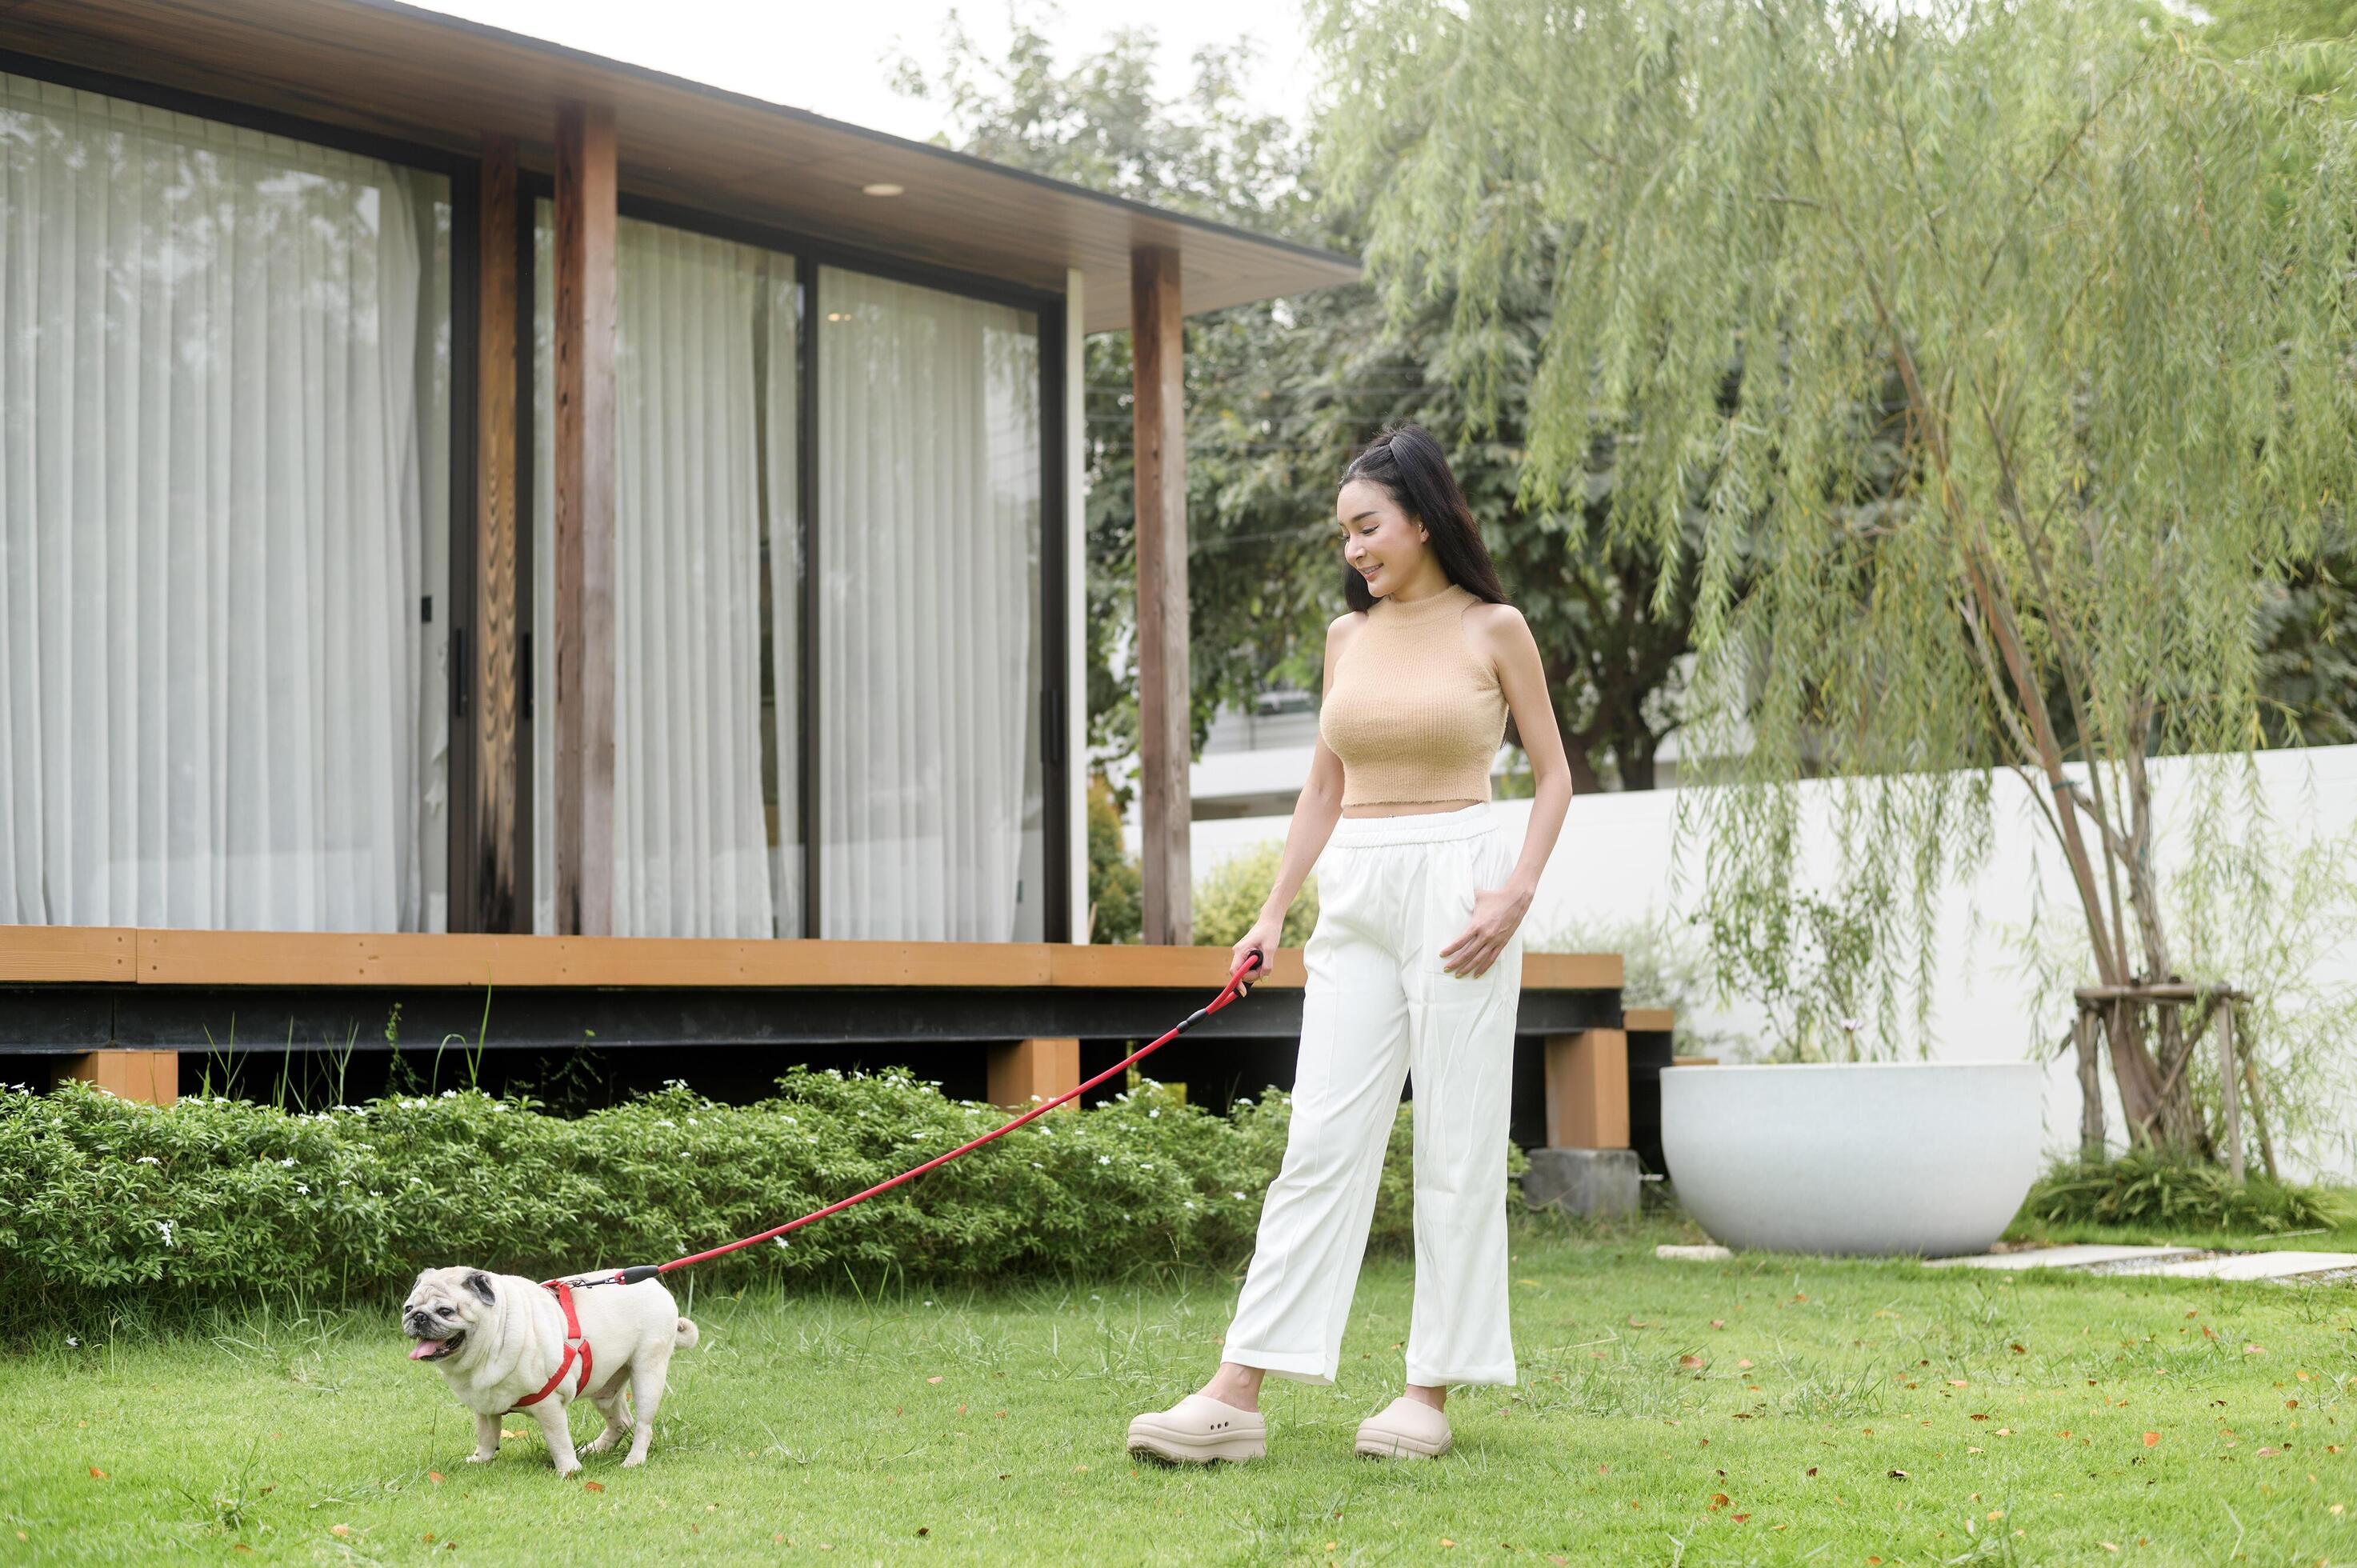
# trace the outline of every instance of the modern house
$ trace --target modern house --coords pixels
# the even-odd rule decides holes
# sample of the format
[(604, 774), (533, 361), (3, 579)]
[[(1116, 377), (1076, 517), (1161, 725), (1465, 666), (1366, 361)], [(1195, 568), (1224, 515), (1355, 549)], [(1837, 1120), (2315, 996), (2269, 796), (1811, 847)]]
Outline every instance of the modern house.
[[(936, 1041), (987, 1047), (996, 1098), (1076, 1080), (1082, 1047), (1158, 1031), (1224, 978), (1224, 951), (1189, 947), (1182, 317), (1355, 280), (1358, 262), (386, 0), (15, 0), (0, 7), (0, 1051), (62, 1057), (120, 1090), (170, 1098), (182, 1050), (221, 1037), (372, 1041), (396, 1003), (411, 1037), (757, 1047)], [(1086, 333), (1134, 333), (1147, 946), (1086, 948), (1080, 363)], [(1617, 958), (1547, 957), (1530, 972), (1530, 1038), (1619, 1026)], [(1263, 997), (1222, 1022), (1280, 1039), (1298, 1024), (1299, 959), (1289, 953)]]

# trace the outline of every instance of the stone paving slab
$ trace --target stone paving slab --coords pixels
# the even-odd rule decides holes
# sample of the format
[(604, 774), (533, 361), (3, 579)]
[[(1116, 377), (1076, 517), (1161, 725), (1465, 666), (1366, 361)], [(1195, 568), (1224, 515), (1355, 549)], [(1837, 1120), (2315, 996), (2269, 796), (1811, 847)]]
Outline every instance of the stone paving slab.
[(2091, 1265), (2152, 1259), (2179, 1259), (2194, 1257), (2197, 1249), (2169, 1246), (2141, 1246), (2116, 1244), (2070, 1244), (2003, 1252), (1962, 1255), (1926, 1261), (1925, 1267), (1963, 1267), (2007, 1271), (2018, 1271), (2044, 1267), (2080, 1268)]
[(2329, 1272), (2357, 1269), (2357, 1254), (2283, 1250), (2215, 1256), (2162, 1264), (2147, 1272), (2164, 1276), (2238, 1280), (2280, 1280)]

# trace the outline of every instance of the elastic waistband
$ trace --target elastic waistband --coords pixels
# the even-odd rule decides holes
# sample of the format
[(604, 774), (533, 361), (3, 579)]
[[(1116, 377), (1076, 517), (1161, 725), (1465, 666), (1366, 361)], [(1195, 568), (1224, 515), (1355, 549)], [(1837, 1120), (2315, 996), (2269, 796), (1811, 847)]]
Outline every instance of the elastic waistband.
[(1451, 811), (1357, 818), (1340, 817), (1329, 838), (1329, 843), (1349, 846), (1388, 845), (1454, 841), (1479, 836), (1495, 827), (1495, 821), (1490, 802), (1479, 802)]

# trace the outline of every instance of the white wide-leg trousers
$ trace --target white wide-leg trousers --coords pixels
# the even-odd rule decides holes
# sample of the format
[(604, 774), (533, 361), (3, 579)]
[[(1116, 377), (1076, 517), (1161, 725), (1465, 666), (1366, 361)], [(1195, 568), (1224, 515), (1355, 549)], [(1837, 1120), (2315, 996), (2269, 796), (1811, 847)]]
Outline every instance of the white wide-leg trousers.
[(1513, 1383), (1517, 1376), (1509, 1327), (1505, 1191), (1513, 1030), (1521, 983), (1523, 940), (1519, 930), (1483, 976), (1449, 975), (1438, 950), (1466, 929), (1477, 889), (1502, 886), (1517, 854), (1487, 802), (1450, 812), (1340, 820), (1317, 866), (1320, 912), (1305, 950), (1307, 985), (1287, 1148), (1261, 1214), (1254, 1251), (1224, 1344), (1223, 1359), (1309, 1383), (1332, 1383), (1404, 1078), (1413, 1078), (1415, 1284), (1405, 1381), (1421, 1386)]

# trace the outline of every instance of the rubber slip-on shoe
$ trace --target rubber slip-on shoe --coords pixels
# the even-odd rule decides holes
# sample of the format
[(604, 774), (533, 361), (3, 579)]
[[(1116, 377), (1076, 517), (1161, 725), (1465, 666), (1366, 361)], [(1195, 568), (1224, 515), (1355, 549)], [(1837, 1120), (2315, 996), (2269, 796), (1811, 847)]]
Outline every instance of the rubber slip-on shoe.
[(1206, 1464), (1222, 1460), (1235, 1462), (1265, 1456), (1266, 1427), (1264, 1416), (1200, 1393), (1188, 1395), (1168, 1410), (1135, 1416), (1128, 1429), (1128, 1453), (1173, 1464)]
[(1450, 1427), (1443, 1412), (1420, 1401), (1403, 1395), (1377, 1414), (1365, 1419), (1357, 1429), (1355, 1448), (1359, 1455), (1383, 1457), (1437, 1457), (1448, 1449), (1452, 1442)]

